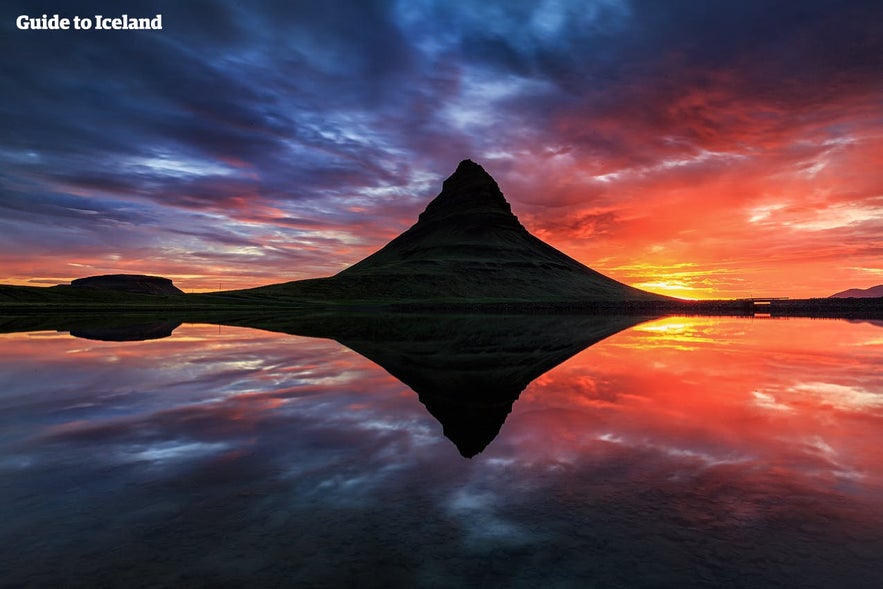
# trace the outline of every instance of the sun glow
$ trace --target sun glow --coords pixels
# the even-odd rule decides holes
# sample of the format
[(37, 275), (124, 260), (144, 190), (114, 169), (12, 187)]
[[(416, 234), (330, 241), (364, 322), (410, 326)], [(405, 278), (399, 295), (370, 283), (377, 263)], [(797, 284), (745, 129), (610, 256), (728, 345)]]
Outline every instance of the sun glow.
[(702, 297), (697, 296), (697, 290), (685, 283), (680, 281), (674, 281), (659, 280), (632, 284), (636, 288), (688, 300), (698, 300)]

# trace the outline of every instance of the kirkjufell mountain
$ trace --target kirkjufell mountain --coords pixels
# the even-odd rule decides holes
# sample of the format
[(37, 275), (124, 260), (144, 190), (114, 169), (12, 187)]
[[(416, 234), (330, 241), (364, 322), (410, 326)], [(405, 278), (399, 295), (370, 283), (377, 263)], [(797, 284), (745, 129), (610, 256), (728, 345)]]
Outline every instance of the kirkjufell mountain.
[(518, 220), (494, 179), (480, 165), (465, 159), (444, 183), (441, 193), (430, 202), (415, 224), (375, 253), (332, 277), (299, 281), (240, 291), (241, 295), (356, 301), (401, 301), (474, 302), (515, 301), (548, 302), (669, 300), (665, 297), (628, 286), (595, 271), (533, 236)]

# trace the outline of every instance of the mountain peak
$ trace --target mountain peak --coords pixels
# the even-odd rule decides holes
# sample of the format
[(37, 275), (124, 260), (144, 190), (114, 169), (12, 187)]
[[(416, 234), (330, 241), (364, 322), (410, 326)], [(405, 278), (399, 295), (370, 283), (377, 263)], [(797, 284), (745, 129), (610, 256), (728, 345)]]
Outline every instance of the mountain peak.
[(512, 216), (511, 209), (495, 180), (481, 166), (471, 160), (467, 159), (460, 162), (455, 172), (444, 181), (442, 191), (426, 208), (419, 218), (420, 221), (434, 220), (456, 214), (494, 213), (501, 213)]
[(522, 301), (526, 302), (660, 300), (664, 297), (632, 288), (595, 271), (532, 235), (518, 220), (496, 182), (479, 164), (467, 159), (460, 162), (454, 173), (444, 181), (442, 190), (428, 205), (415, 224), (373, 254), (327, 279), (319, 279), (299, 288), (317, 292), (329, 290), (355, 300), (412, 301)]
[(447, 186), (448, 182), (459, 182), (463, 181), (478, 182), (483, 182), (492, 185), (499, 190), (496, 183), (490, 175), (486, 172), (482, 166), (470, 159), (465, 159), (460, 162), (452, 175), (444, 181), (443, 186)]
[(452, 186), (459, 183), (484, 184), (491, 186), (497, 190), (499, 189), (496, 183), (490, 175), (484, 169), (481, 165), (469, 159), (465, 159), (460, 162), (452, 175), (443, 182), (443, 187), (447, 187), (450, 183)]

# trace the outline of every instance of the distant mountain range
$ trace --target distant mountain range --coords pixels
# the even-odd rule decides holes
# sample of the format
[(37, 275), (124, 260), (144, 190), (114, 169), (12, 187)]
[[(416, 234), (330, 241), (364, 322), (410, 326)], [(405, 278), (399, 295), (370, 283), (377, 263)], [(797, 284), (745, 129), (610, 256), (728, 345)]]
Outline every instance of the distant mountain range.
[(849, 289), (832, 295), (828, 298), (872, 298), (883, 297), (883, 284), (865, 289)]

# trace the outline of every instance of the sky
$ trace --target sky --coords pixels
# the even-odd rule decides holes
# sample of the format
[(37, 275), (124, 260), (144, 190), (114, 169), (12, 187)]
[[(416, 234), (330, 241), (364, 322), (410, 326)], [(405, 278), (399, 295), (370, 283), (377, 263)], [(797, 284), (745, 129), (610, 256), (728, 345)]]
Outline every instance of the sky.
[[(0, 17), (0, 284), (52, 285), (95, 274), (134, 273), (168, 276), (185, 291), (241, 288), (333, 274), (375, 251), (410, 226), (463, 158), (476, 160), (494, 177), (522, 223), (535, 235), (598, 271), (638, 288), (691, 299), (766, 296), (814, 297), (883, 283), (883, 4), (877, 1), (811, 0), (797, 2), (677, 0), (401, 1), (129, 2), (3, 2)], [(15, 29), (17, 15), (162, 17), (162, 31), (39, 31)]]

